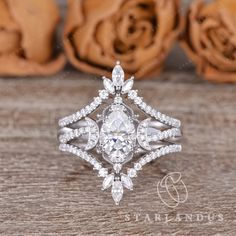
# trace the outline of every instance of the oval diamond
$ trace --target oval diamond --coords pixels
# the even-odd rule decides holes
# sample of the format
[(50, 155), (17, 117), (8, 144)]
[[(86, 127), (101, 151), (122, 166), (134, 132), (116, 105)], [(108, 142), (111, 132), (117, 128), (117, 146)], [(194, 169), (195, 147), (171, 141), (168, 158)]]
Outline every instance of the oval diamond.
[(112, 163), (121, 163), (125, 162), (131, 158), (133, 154), (133, 148), (135, 145), (136, 136), (135, 133), (135, 127), (132, 121), (129, 117), (124, 111), (125, 107), (119, 104), (119, 109), (117, 108), (107, 115), (107, 117), (103, 124), (102, 124), (100, 136), (100, 143), (102, 147), (103, 153), (103, 157), (108, 161)]

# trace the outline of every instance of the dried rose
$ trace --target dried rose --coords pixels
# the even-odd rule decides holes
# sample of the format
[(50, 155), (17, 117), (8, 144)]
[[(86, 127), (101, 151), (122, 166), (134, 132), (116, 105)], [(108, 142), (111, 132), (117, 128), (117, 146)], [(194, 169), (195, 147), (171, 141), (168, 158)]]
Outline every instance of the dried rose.
[(70, 61), (75, 67), (83, 71), (100, 75), (109, 75), (108, 71), (112, 69), (116, 60), (121, 61), (122, 66), (129, 75), (134, 75), (138, 78), (157, 73), (161, 71), (164, 61), (173, 43), (177, 37), (180, 30), (180, 25), (179, 0), (118, 0), (114, 1), (108, 0), (68, 0), (68, 11), (64, 34), (64, 42), (65, 50)]
[(219, 82), (236, 82), (236, 8), (236, 0), (217, 0), (211, 3), (206, 3), (198, 0), (193, 2), (187, 14), (185, 31), (181, 40), (181, 44), (189, 57), (196, 65), (198, 73), (202, 75), (209, 80)]

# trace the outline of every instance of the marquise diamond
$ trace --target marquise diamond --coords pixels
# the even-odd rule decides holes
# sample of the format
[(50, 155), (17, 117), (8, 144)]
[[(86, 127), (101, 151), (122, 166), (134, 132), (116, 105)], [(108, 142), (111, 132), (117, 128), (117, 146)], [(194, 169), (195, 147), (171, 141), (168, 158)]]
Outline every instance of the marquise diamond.
[(122, 87), (121, 86), (123, 85), (124, 81), (124, 72), (122, 68), (118, 62), (117, 64), (114, 68), (112, 72), (112, 79), (114, 86)]
[(121, 181), (117, 180), (118, 181), (114, 181), (112, 185), (112, 191), (111, 189), (112, 196), (114, 200), (116, 205), (118, 205), (123, 196), (123, 186)]

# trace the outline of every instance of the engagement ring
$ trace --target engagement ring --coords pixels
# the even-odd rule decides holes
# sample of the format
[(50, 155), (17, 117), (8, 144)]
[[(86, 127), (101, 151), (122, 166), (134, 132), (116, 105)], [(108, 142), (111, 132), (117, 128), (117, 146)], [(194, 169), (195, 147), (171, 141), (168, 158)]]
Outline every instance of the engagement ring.
[[(123, 197), (124, 188), (131, 190), (133, 189), (133, 178), (137, 177), (137, 173), (148, 163), (164, 155), (181, 151), (181, 146), (178, 142), (182, 135), (180, 127), (182, 123), (178, 120), (168, 116), (153, 108), (144, 102), (142, 97), (139, 96), (137, 90), (133, 90), (134, 78), (132, 77), (125, 81), (124, 71), (118, 61), (112, 72), (112, 80), (103, 76), (103, 81), (104, 89), (99, 91), (99, 95), (93, 99), (91, 103), (75, 113), (59, 120), (59, 127), (58, 138), (60, 143), (59, 150), (71, 153), (77, 156), (91, 164), (94, 170), (98, 171), (98, 176), (103, 178), (102, 191), (111, 187), (111, 194), (117, 206)], [(130, 166), (124, 170), (124, 165), (128, 165), (130, 162)]]

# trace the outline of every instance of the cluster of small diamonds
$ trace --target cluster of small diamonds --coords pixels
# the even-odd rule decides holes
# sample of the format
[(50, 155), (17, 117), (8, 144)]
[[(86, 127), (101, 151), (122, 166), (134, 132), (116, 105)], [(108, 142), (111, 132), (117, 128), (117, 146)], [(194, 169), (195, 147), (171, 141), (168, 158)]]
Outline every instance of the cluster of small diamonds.
[(181, 133), (180, 129), (176, 128), (170, 128), (172, 129), (165, 130), (161, 132), (159, 132), (159, 133), (148, 137), (148, 142), (153, 142), (161, 140), (170, 138), (180, 136), (181, 134)]
[(71, 131), (64, 134), (60, 136), (59, 137), (59, 141), (62, 143), (66, 143), (76, 138), (78, 138), (82, 135), (88, 133), (89, 133), (90, 137), (89, 135), (88, 145), (87, 143), (85, 150), (93, 148), (94, 144), (95, 146), (97, 142), (99, 137), (98, 136), (98, 128), (93, 126), (94, 127), (84, 127), (77, 129), (71, 130)]
[(59, 136), (59, 141), (62, 143), (67, 143), (67, 142), (76, 138), (78, 138), (82, 135), (89, 132), (90, 131), (90, 127), (83, 127), (79, 129), (77, 129), (71, 130), (71, 131)]
[(148, 150), (152, 149), (151, 148), (148, 142), (146, 133), (146, 129), (148, 126), (148, 122), (146, 121), (142, 121), (144, 122), (141, 122), (137, 129), (137, 138), (140, 145), (144, 148)]
[(102, 163), (101, 163), (94, 158), (91, 154), (89, 154), (85, 151), (84, 151), (77, 147), (73, 145), (69, 144), (60, 144), (59, 146), (59, 150), (62, 150), (60, 151), (71, 153), (77, 156), (91, 164), (95, 170), (97, 170), (99, 174), (99, 176), (104, 177), (108, 174), (108, 173), (107, 169), (102, 167)]
[(128, 170), (127, 172), (128, 176), (132, 178), (137, 176), (137, 171), (140, 171), (144, 165), (160, 157), (168, 154), (171, 153), (181, 152), (182, 148), (182, 146), (177, 144), (171, 144), (173, 145), (169, 145), (156, 150), (157, 151), (153, 151), (145, 155), (144, 157), (140, 158), (138, 162), (134, 163), (134, 167), (129, 169)]
[(99, 107), (102, 103), (102, 101), (107, 99), (109, 95), (109, 93), (105, 90), (100, 90), (99, 92), (99, 96), (95, 97), (93, 101), (90, 104), (73, 114), (68, 116), (61, 119), (60, 119), (58, 123), (60, 127), (64, 127), (78, 121), (83, 118), (90, 114)]
[(128, 98), (132, 100), (139, 108), (152, 117), (158, 120), (164, 124), (178, 128), (181, 126), (181, 122), (178, 120), (174, 118), (172, 118), (164, 114), (163, 114), (155, 109), (148, 105), (144, 102), (142, 97), (139, 97), (136, 90), (130, 90), (128, 93)]

